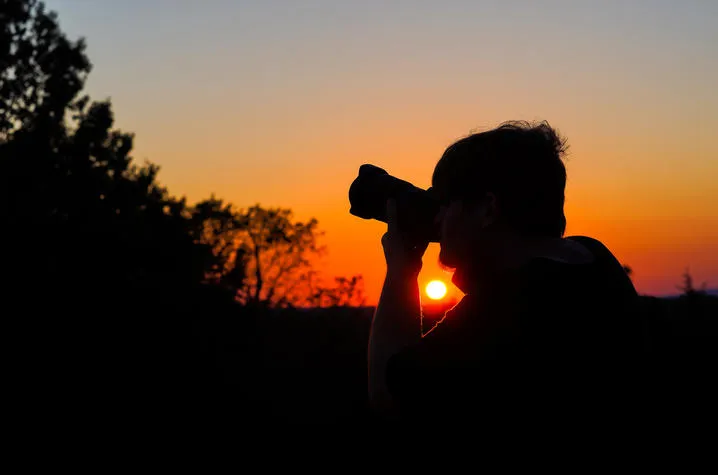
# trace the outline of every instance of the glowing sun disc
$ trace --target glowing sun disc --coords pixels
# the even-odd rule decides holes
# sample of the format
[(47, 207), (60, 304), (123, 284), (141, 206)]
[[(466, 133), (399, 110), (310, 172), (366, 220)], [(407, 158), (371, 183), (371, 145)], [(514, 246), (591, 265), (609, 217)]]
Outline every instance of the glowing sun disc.
[(447, 292), (447, 287), (442, 281), (434, 280), (427, 284), (425, 291), (428, 297), (434, 300), (438, 300), (444, 297)]

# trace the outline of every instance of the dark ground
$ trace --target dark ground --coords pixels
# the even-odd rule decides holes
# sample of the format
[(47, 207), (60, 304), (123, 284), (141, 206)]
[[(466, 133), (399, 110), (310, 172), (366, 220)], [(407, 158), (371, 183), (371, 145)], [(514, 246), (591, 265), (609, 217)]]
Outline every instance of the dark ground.
[[(226, 295), (210, 286), (191, 289), (137, 289), (122, 294), (89, 288), (80, 300), (77, 293), (60, 286), (7, 315), (25, 321), (18, 333), (8, 333), (17, 349), (10, 364), (19, 373), (33, 414), (93, 421), (200, 423), (225, 426), (292, 423), (305, 424), (365, 423), (370, 422), (366, 394), (366, 352), (372, 308), (343, 308), (306, 310), (258, 311), (239, 306)], [(716, 400), (706, 401), (716, 373), (718, 330), (718, 298), (696, 295), (670, 300), (642, 296), (646, 329), (646, 344), (651, 366), (660, 382), (657, 407), (678, 412), (703, 403), (711, 410)]]

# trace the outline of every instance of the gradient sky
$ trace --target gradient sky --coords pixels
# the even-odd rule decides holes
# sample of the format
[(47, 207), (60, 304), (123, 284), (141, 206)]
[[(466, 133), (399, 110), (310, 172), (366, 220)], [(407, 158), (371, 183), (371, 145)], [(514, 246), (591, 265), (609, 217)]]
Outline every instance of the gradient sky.
[[(161, 164), (160, 180), (174, 193), (195, 201), (214, 193), (244, 208), (255, 203), (293, 208), (298, 218), (318, 217), (330, 252), (321, 266), (328, 274), (364, 274), (371, 303), (378, 297), (385, 268), (379, 239), (386, 225), (349, 216), (347, 190), (361, 163), (374, 163), (419, 186), (428, 187), (434, 165), (448, 144), (473, 131), (487, 129), (509, 119), (546, 119), (568, 138), (567, 233), (590, 235), (603, 241), (622, 262), (632, 266), (638, 292), (657, 295), (674, 293), (687, 265), (696, 280), (718, 288), (718, 56), (718, 1), (375, 1), (312, 1), (48, 0), (47, 7), (58, 12), (61, 26), (72, 37), (85, 36), (94, 68), (86, 87), (94, 99), (112, 98), (119, 129), (136, 132), (136, 158)], [(421, 279), (448, 278), (435, 263), (439, 245), (430, 246)]]

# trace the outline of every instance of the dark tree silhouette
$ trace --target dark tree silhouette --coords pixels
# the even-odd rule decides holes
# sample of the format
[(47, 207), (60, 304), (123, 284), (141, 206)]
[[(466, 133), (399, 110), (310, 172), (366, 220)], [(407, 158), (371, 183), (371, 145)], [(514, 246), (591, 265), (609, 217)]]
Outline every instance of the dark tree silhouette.
[[(61, 132), (67, 109), (75, 110), (85, 103), (86, 99), (72, 103), (83, 87), (85, 79), (91, 68), (89, 60), (84, 53), (85, 47), (84, 40), (72, 42), (60, 31), (55, 13), (46, 13), (43, 3), (33, 0), (3, 0), (0, 18), (0, 140), (5, 141), (19, 130), (41, 128), (45, 132)], [(55, 137), (52, 133), (46, 138)]]
[[(308, 304), (311, 294), (299, 286), (324, 250), (316, 241), (321, 235), (315, 218), (304, 223), (293, 220), (291, 209), (254, 207), (241, 211), (213, 196), (189, 208), (184, 199), (174, 198), (157, 180), (159, 168), (151, 163), (136, 165), (132, 159), (133, 135), (113, 129), (113, 114), (110, 102), (91, 102), (87, 96), (79, 96), (91, 67), (84, 53), (84, 41), (70, 42), (59, 29), (54, 13), (46, 13), (40, 1), (4, 1), (0, 80), (0, 190), (0, 222), (11, 232), (3, 233), (2, 244), (14, 261), (3, 267), (7, 279), (18, 281), (18, 272), (24, 273), (22, 282), (54, 281), (71, 284), (73, 292), (84, 292), (99, 284), (105, 289), (127, 286), (182, 288), (203, 283), (218, 284), (235, 292), (241, 302), (276, 307)], [(355, 292), (353, 288), (343, 285), (348, 292)]]
[(195, 243), (209, 247), (212, 252), (211, 260), (205, 268), (204, 278), (206, 282), (221, 285), (231, 290), (235, 291), (243, 286), (246, 279), (246, 273), (244, 268), (243, 249), (239, 234), (245, 230), (246, 226), (245, 221), (234, 208), (232, 204), (216, 198), (212, 195), (209, 199), (197, 203), (191, 210), (191, 221), (192, 233)]
[(245, 225), (238, 236), (241, 243), (241, 251), (238, 255), (243, 261), (243, 267), (247, 269), (247, 279), (244, 286), (239, 289), (240, 299), (245, 303), (275, 307), (298, 306), (307, 304), (309, 296), (300, 284), (312, 269), (315, 261), (325, 253), (326, 249), (317, 242), (323, 233), (318, 228), (317, 219), (311, 219), (307, 222), (295, 221), (291, 210), (279, 208), (266, 208), (256, 205), (241, 213), (240, 220)]
[(334, 277), (332, 285), (326, 285), (315, 268), (316, 262), (327, 250), (317, 242), (324, 233), (318, 229), (318, 221), (314, 219), (304, 222), (294, 220), (292, 210), (279, 208), (264, 208), (258, 204), (246, 210), (237, 210), (230, 204), (213, 197), (199, 203), (191, 209), (195, 241), (211, 247), (214, 260), (209, 266), (205, 278), (207, 282), (217, 284), (234, 292), (239, 302), (256, 307), (272, 308), (297, 307), (363, 306), (365, 302), (363, 277), (359, 275), (348, 277)]
[(701, 289), (695, 289), (693, 282), (693, 278), (688, 268), (687, 267), (682, 276), (683, 281), (682, 285), (676, 287), (683, 292), (683, 295), (688, 296), (702, 295), (706, 294), (707, 283), (704, 282), (701, 287)]
[(350, 278), (344, 277), (335, 277), (333, 286), (320, 288), (319, 293), (319, 302), (317, 306), (338, 306), (342, 307), (355, 306), (361, 306), (365, 305), (366, 299), (364, 291), (364, 283), (362, 275), (355, 275)]
[(357, 307), (364, 306), (366, 302), (363, 277), (360, 275), (355, 275), (349, 278), (345, 277), (335, 277), (331, 285), (325, 284), (321, 278), (314, 272), (310, 272), (302, 277), (302, 283), (301, 288), (308, 289), (308, 304), (313, 307)]
[[(136, 165), (132, 157), (133, 135), (114, 129), (110, 102), (93, 102), (81, 94), (90, 66), (82, 41), (69, 41), (59, 28), (54, 14), (46, 13), (40, 1), (2, 1), (0, 24), (0, 248), (3, 254), (0, 270), (3, 316), (14, 325), (11, 335), (18, 346), (16, 353), (35, 396), (41, 398), (52, 394), (52, 401), (37, 401), (36, 408), (60, 403), (71, 414), (83, 400), (83, 412), (109, 404), (99, 393), (122, 399), (124, 394), (142, 386), (148, 394), (176, 375), (188, 374), (190, 361), (199, 361), (192, 340), (190, 320), (194, 308), (206, 308), (210, 311), (226, 307), (222, 295), (201, 303), (198, 288), (213, 261), (212, 247), (196, 243), (192, 232), (191, 215), (183, 199), (175, 199), (157, 181), (158, 167), (152, 164)], [(77, 395), (90, 392), (99, 396), (89, 403)]]

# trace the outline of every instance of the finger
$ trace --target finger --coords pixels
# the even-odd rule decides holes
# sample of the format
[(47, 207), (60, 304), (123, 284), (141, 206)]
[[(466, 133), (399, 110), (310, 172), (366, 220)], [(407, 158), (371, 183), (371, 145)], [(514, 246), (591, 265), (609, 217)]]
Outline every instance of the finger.
[(387, 202), (386, 208), (388, 231), (391, 235), (392, 234), (398, 235), (399, 232), (398, 227), (397, 216), (396, 201), (393, 199), (388, 199)]

